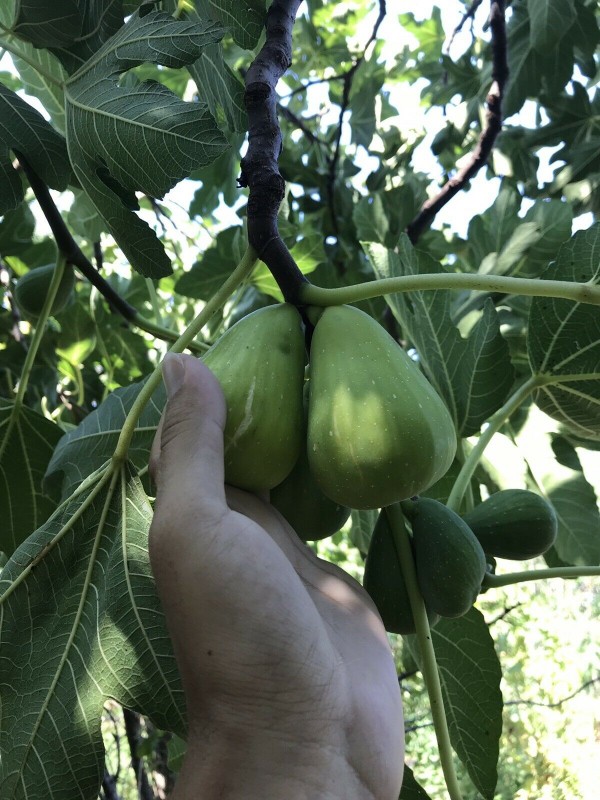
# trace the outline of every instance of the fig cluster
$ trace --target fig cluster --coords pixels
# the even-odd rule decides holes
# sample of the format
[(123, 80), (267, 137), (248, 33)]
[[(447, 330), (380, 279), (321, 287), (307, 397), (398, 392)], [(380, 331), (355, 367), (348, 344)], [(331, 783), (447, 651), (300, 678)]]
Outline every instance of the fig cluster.
[(371, 316), (351, 306), (338, 306), (319, 311), (307, 357), (303, 321), (297, 309), (287, 303), (258, 310), (239, 321), (216, 342), (203, 359), (220, 381), (227, 403), (228, 414), (225, 432), (225, 481), (247, 490), (272, 490), (272, 500), (303, 538), (323, 538), (339, 529), (352, 509), (376, 509), (426, 490), (448, 470), (456, 451), (455, 428), (445, 405), (413, 360)]

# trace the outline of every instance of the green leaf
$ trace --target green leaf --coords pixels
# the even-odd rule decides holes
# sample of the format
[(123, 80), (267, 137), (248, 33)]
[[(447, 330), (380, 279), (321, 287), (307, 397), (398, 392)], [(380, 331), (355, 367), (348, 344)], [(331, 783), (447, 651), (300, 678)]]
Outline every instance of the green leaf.
[(351, 521), (352, 525), (349, 532), (349, 538), (352, 545), (358, 549), (363, 555), (367, 554), (372, 535), (378, 516), (378, 510), (362, 510), (352, 509), (351, 514)]
[(55, 2), (47, 0), (19, 0), (15, 33), (37, 47), (46, 47), (57, 56), (70, 75), (89, 59), (93, 57), (99, 49), (123, 24), (123, 9), (121, 0), (88, 0), (84, 3), (77, 0), (59, 0)]
[(558, 534), (554, 550), (563, 563), (573, 565), (600, 565), (600, 516), (596, 494), (584, 475), (576, 452), (572, 445), (563, 437), (548, 431), (548, 419), (535, 407), (530, 413), (525, 425), (516, 437), (517, 443), (537, 483), (554, 507), (558, 518)]
[[(442, 618), (431, 631), (440, 677), (445, 708), (452, 745), (476, 787), (486, 800), (493, 798), (497, 780), (497, 767), (502, 720), (503, 701), (500, 689), (501, 668), (488, 627), (481, 613), (473, 607), (465, 616), (453, 619)], [(420, 658), (415, 635), (406, 638), (418, 662)]]
[(0, 398), (0, 507), (2, 511), (2, 523), (0, 527), (0, 550), (9, 555), (37, 528), (48, 518), (56, 506), (56, 497), (42, 490), (42, 479), (55, 448), (62, 435), (62, 430), (54, 423), (29, 408), (22, 406), (18, 409), (12, 404)]
[(23, 184), (19, 175), (12, 167), (11, 152), (24, 154), (36, 173), (52, 188), (64, 190), (68, 184), (71, 172), (65, 141), (40, 114), (15, 93), (0, 84), (0, 216), (17, 207), (24, 198)]
[(38, 48), (55, 47), (74, 41), (81, 33), (81, 19), (77, 0), (57, 0), (41, 3), (37, 0), (18, 0), (17, 7), (17, 15), (13, 25), (13, 31), (19, 37), (25, 39)]
[[(126, 417), (144, 383), (135, 383), (127, 387), (115, 390), (97, 409), (87, 416), (79, 426), (62, 437), (48, 466), (46, 477), (47, 485), (53, 487), (60, 483), (62, 499), (69, 497), (83, 480), (97, 470), (112, 457)], [(129, 456), (136, 469), (142, 469), (147, 466), (151, 446), (165, 402), (164, 388), (161, 384), (140, 416), (129, 451)]]
[(530, 39), (532, 47), (539, 52), (543, 53), (556, 45), (559, 40), (564, 36), (575, 20), (576, 15), (574, 0), (526, 0), (530, 19)]
[[(577, 434), (594, 439), (600, 439), (600, 315), (596, 306), (561, 299), (537, 297), (531, 303), (528, 331), (528, 355), (533, 373), (544, 377), (547, 382), (536, 393), (535, 401), (542, 410)], [(587, 231), (577, 232), (570, 241), (561, 247), (556, 261), (541, 275), (543, 281), (555, 279), (600, 284), (600, 222)]]
[(190, 271), (183, 274), (175, 285), (175, 291), (188, 297), (205, 300), (209, 300), (229, 276), (239, 261), (239, 241), (242, 229), (239, 225), (227, 229), (219, 233), (213, 246), (207, 249), (200, 260), (195, 263)]
[(248, 0), (242, 6), (235, 0), (195, 0), (196, 6), (201, 16), (210, 17), (220, 22), (229, 29), (234, 40), (240, 47), (250, 50), (256, 46), (262, 32), (266, 19), (266, 8), (264, 0)]
[(224, 60), (221, 45), (208, 45), (198, 60), (188, 67), (188, 71), (196, 84), (201, 102), (206, 102), (214, 118), (220, 123), (225, 131), (245, 132), (247, 128), (247, 119), (244, 103), (244, 85), (234, 74)]
[[(60, 508), (51, 519), (22, 545), (1, 572), (0, 587), (3, 614), (0, 618), (0, 683), (2, 687), (2, 727), (0, 731), (0, 794), (4, 800), (21, 798), (63, 800), (97, 797), (104, 770), (104, 749), (100, 725), (103, 703), (110, 697), (151, 717), (156, 725), (185, 735), (185, 703), (177, 666), (152, 576), (148, 555), (148, 530), (153, 512), (139, 482), (126, 466), (119, 470), (103, 472)], [(12, 583), (19, 578), (20, 584), (11, 590)], [(55, 746), (59, 734), (61, 747)]]
[(67, 140), (74, 171), (94, 206), (101, 215), (131, 264), (145, 276), (158, 278), (171, 273), (170, 264), (160, 241), (147, 224), (130, 211), (138, 206), (134, 191), (140, 191), (152, 197), (161, 197), (195, 168), (211, 163), (228, 145), (205, 105), (198, 103), (186, 103), (161, 84), (148, 82), (127, 88), (119, 85), (118, 78), (121, 73), (146, 61), (177, 69), (197, 59), (205, 46), (216, 42), (222, 37), (222, 29), (213, 23), (177, 21), (163, 12), (148, 12), (141, 18), (137, 12), (66, 84)]
[[(67, 74), (58, 59), (46, 49), (39, 49), (25, 41), (13, 40), (10, 46), (24, 57), (13, 56), (13, 60), (23, 84), (26, 93), (35, 97), (40, 100), (51, 119), (53, 126), (64, 135), (65, 129), (64, 94), (63, 85)], [(40, 65), (38, 70), (32, 65)]]
[(6, 213), (0, 223), (0, 253), (4, 257), (18, 255), (31, 245), (33, 235), (35, 228), (35, 218), (28, 204), (22, 203), (14, 209)]
[[(296, 243), (291, 249), (291, 254), (303, 274), (308, 274), (314, 271), (318, 265), (326, 260), (323, 245), (323, 237), (318, 233), (307, 235)], [(275, 280), (265, 264), (260, 263), (252, 274), (252, 283), (261, 291), (281, 301), (283, 297)]]
[[(496, 311), (491, 301), (487, 301), (482, 315), (465, 341), (450, 320), (450, 297), (447, 291), (414, 291), (385, 296), (386, 301), (419, 354), (420, 360), (428, 377), (447, 404), (460, 436), (468, 436), (478, 433), (483, 422), (503, 404), (513, 383), (513, 372), (507, 345), (500, 333)], [(443, 269), (426, 254), (413, 249), (407, 237), (403, 235), (396, 253), (375, 244), (368, 245), (366, 249), (378, 278), (439, 272)]]
[(429, 796), (424, 789), (420, 785), (415, 778), (412, 770), (405, 764), (401, 791), (398, 800), (430, 800)]

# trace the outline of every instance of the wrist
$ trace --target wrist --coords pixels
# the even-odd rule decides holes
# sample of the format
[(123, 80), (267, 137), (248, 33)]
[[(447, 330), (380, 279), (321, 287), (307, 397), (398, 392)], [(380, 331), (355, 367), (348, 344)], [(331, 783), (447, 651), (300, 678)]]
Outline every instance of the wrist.
[(189, 738), (187, 751), (173, 792), (168, 800), (291, 800), (305, 800), (316, 797), (321, 800), (373, 800), (373, 794), (367, 790), (343, 753), (320, 742), (298, 741), (285, 741), (279, 736), (267, 736), (250, 733), (244, 736), (236, 732), (234, 736), (212, 735), (201, 739)]

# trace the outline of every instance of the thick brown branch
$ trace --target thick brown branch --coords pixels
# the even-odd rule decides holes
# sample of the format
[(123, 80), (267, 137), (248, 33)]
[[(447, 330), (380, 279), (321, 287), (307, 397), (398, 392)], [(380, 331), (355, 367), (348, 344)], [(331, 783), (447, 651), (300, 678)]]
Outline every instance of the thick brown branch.
[(274, 0), (267, 13), (265, 44), (246, 73), (245, 106), (248, 114), (249, 136), (248, 151), (241, 164), (240, 186), (250, 188), (247, 211), (249, 244), (253, 247), (272, 273), (287, 301), (292, 302), (297, 298), (298, 288), (306, 281), (279, 234), (277, 220), (278, 211), (285, 194), (285, 182), (279, 171), (278, 160), (282, 147), (282, 138), (277, 115), (277, 98), (275, 88), (279, 79), (291, 65), (292, 41), (292, 29), (301, 0)]
[(496, 139), (502, 127), (502, 99), (509, 72), (507, 60), (507, 47), (505, 21), (505, 0), (491, 0), (490, 24), (492, 35), (492, 50), (493, 58), (492, 83), (487, 99), (486, 126), (467, 164), (449, 180), (435, 197), (425, 202), (416, 218), (408, 225), (406, 231), (412, 243), (416, 242), (424, 230), (428, 228), (438, 212), (450, 201), (481, 168), (488, 160)]
[(97, 271), (78, 246), (67, 227), (51, 196), (47, 186), (34, 171), (25, 157), (21, 154), (15, 151), (17, 157), (53, 234), (58, 250), (65, 258), (67, 262), (71, 264), (90, 281), (106, 299), (111, 307), (129, 321), (133, 321), (136, 316), (136, 310), (124, 300), (118, 294)]

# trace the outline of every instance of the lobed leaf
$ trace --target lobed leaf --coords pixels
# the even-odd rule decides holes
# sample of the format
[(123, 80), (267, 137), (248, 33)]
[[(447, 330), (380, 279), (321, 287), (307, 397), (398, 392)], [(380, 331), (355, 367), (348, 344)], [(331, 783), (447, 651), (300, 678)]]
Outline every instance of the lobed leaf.
[(42, 489), (43, 476), (56, 446), (62, 435), (62, 430), (53, 422), (25, 406), (16, 409), (14, 405), (0, 398), (0, 507), (2, 511), (2, 522), (0, 526), (0, 550), (9, 555), (50, 516), (56, 506), (56, 494)]
[(178, 69), (196, 60), (205, 46), (216, 43), (224, 33), (216, 23), (177, 21), (167, 14), (153, 11), (141, 16), (137, 13), (87, 62), (66, 83), (67, 144), (74, 171), (82, 186), (133, 266), (144, 275), (157, 278), (171, 273), (171, 266), (162, 245), (153, 231), (131, 211), (138, 208), (135, 192), (140, 191), (152, 197), (161, 197), (196, 168), (210, 163), (229, 146), (204, 103), (187, 103), (161, 84), (150, 81), (127, 87), (119, 85), (119, 76), (126, 71), (147, 61)]
[(100, 727), (103, 704), (108, 697), (148, 715), (157, 726), (185, 733), (185, 705), (179, 674), (152, 577), (147, 550), (147, 537), (152, 511), (139, 482), (125, 466), (116, 472), (104, 471), (65, 504), (17, 550), (2, 571), (0, 584), (0, 686), (2, 693), (2, 725), (0, 731), (0, 796), (5, 800), (72, 800), (76, 797), (96, 798), (104, 772), (104, 748)]
[[(483, 422), (503, 404), (513, 383), (513, 372), (507, 344), (501, 336), (496, 312), (490, 300), (486, 303), (483, 314), (471, 331), (469, 338), (465, 341), (450, 320), (450, 296), (446, 290), (387, 294), (385, 299), (417, 351), (426, 374), (447, 404), (459, 434), (469, 436), (478, 433)], [(412, 248), (407, 238), (403, 234), (396, 252), (374, 244), (367, 245), (366, 249), (378, 278), (439, 272), (442, 268), (427, 255)]]
[[(596, 306), (555, 298), (536, 297), (532, 300), (529, 316), (527, 347), (532, 372), (544, 378), (547, 382), (536, 392), (535, 401), (542, 410), (575, 433), (593, 439), (600, 439), (600, 314)], [(541, 276), (542, 280), (564, 280), (595, 284), (600, 283), (600, 222), (587, 231), (577, 232), (570, 241), (562, 246), (555, 261)]]

